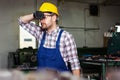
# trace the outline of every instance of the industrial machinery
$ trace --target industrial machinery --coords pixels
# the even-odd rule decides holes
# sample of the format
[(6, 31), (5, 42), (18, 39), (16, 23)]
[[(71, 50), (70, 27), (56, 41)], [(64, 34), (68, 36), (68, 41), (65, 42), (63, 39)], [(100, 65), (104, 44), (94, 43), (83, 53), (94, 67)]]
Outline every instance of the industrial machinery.
[(37, 49), (34, 49), (31, 47), (28, 48), (18, 49), (14, 52), (9, 52), (8, 57), (8, 68), (19, 68), (23, 70), (28, 69), (35, 69), (37, 66)]

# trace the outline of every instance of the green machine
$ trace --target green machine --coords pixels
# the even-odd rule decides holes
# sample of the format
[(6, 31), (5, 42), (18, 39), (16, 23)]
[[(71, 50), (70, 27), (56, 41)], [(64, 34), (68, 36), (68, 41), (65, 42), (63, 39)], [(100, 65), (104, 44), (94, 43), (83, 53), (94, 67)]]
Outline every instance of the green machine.
[(33, 68), (33, 70), (37, 68), (37, 49), (34, 49), (30, 47), (28, 48), (18, 49), (14, 52), (9, 52), (8, 57), (8, 68), (20, 68), (22, 70), (32, 70)]
[(112, 37), (108, 40), (107, 51), (108, 54), (120, 56), (120, 55), (116, 55), (120, 53), (120, 32), (114, 32)]

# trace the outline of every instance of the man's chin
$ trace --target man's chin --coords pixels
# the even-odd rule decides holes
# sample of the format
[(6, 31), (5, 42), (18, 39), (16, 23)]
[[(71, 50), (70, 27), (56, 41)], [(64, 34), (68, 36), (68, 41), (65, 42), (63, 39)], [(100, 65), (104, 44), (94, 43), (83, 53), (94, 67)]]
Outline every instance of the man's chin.
[(48, 29), (46, 28), (41, 27), (41, 29), (44, 31)]

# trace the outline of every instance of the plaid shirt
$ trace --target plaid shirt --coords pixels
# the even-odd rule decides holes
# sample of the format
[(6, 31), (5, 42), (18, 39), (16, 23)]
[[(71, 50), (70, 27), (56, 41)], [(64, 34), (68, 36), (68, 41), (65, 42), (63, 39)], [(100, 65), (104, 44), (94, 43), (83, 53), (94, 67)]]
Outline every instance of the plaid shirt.
[[(63, 31), (63, 32), (60, 39), (60, 51), (64, 61), (65, 61), (67, 67), (67, 64), (68, 66), (67, 62), (70, 62), (71, 66), (72, 71), (73, 70), (76, 69), (80, 69), (80, 63), (78, 59), (76, 46), (73, 36), (66, 31)], [(19, 17), (18, 21), (19, 19), (19, 25), (21, 25), (21, 27), (22, 27), (35, 37), (39, 42), (39, 46), (40, 45), (43, 34), (43, 32), (40, 27), (35, 25), (35, 24), (30, 22), (28, 23), (23, 23), (20, 19)], [(56, 43), (59, 32), (60, 32), (60, 28), (58, 26), (57, 29), (54, 30), (49, 33), (46, 33), (45, 44), (42, 46), (49, 48), (54, 48), (56, 47)]]

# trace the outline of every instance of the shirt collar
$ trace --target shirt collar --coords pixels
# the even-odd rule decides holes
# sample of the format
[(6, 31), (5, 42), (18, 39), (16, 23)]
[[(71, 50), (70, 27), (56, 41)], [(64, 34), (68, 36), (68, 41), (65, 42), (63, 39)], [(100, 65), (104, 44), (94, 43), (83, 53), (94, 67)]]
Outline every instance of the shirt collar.
[(59, 26), (57, 26), (57, 28), (50, 32), (48, 33), (47, 31), (47, 34), (52, 35), (58, 33), (59, 29)]

